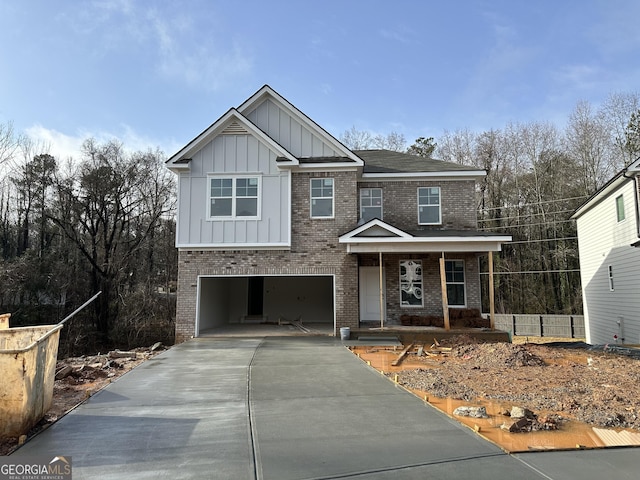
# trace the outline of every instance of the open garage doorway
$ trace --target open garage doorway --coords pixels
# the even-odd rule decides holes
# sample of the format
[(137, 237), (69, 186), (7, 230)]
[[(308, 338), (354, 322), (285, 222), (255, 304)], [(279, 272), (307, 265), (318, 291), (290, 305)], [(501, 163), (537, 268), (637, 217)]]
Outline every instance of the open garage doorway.
[[(290, 330), (296, 333), (304, 333), (305, 328), (314, 333), (334, 334), (335, 327), (335, 292), (333, 276), (254, 276), (232, 277), (203, 277), (198, 278), (198, 300), (195, 335), (199, 336), (226, 331), (230, 332), (267, 331), (268, 327), (272, 331), (287, 334)], [(304, 326), (295, 328), (298, 323)], [(285, 326), (289, 328), (274, 328)]]

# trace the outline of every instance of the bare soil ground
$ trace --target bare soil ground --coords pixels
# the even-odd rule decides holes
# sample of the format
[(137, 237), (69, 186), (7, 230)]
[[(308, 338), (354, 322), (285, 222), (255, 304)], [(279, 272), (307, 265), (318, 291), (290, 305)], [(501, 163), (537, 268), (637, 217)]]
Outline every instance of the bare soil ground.
[(592, 426), (605, 427), (617, 427), (640, 430), (640, 359), (608, 351), (566, 348), (531, 343), (517, 344), (500, 343), (480, 344), (467, 337), (454, 339), (449, 344), (450, 350), (438, 355), (419, 356), (414, 355), (407, 359), (412, 368), (398, 372), (398, 383), (408, 388), (427, 392), (438, 397), (473, 401), (477, 399), (484, 399), (521, 406), (533, 411), (568, 419), (574, 419)]
[[(52, 406), (41, 421), (25, 434), (28, 439), (45, 429), (113, 381), (143, 362), (164, 350), (161, 346), (153, 345), (157, 348), (137, 348), (127, 352), (114, 351), (109, 353), (90, 356), (74, 357), (58, 360), (56, 367), (56, 372), (67, 371), (66, 376), (55, 381), (53, 395)], [(0, 455), (9, 455), (18, 447), (20, 438), (5, 438), (0, 440)]]

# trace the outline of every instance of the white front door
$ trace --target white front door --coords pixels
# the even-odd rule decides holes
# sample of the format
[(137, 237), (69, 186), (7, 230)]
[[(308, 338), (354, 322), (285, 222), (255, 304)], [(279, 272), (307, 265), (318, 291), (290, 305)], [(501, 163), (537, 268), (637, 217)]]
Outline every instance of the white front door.
[[(379, 267), (359, 267), (359, 289), (360, 311), (360, 321), (380, 321), (380, 297), (381, 293), (380, 288), (380, 272)], [(384, 283), (384, 271), (383, 273), (383, 285)], [(384, 301), (384, 289), (382, 293)]]

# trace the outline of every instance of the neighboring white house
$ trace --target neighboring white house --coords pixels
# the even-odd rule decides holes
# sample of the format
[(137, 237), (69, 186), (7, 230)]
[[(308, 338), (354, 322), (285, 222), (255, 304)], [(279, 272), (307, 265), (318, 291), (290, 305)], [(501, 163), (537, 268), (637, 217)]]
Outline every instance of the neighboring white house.
[(574, 212), (571, 218), (577, 220), (577, 228), (586, 335), (586, 342), (592, 344), (640, 344), (640, 230), (639, 211), (640, 181), (640, 157), (613, 178)]

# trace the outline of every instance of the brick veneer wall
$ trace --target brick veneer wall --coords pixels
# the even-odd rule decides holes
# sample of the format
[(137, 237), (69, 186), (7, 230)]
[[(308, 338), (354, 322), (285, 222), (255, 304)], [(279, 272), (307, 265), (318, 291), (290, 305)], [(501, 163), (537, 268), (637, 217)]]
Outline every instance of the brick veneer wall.
[[(355, 227), (358, 217), (356, 171), (331, 172), (293, 173), (292, 178), (292, 244), (290, 250), (236, 250), (230, 251), (180, 250), (178, 260), (178, 289), (176, 323), (176, 342), (182, 342), (194, 335), (197, 300), (197, 280), (199, 275), (248, 275), (334, 275), (336, 291), (336, 328), (343, 326), (357, 327), (359, 319), (358, 300), (357, 256), (346, 254), (346, 246), (337, 243), (339, 236)], [(316, 178), (325, 177), (334, 178), (335, 217), (331, 219), (311, 219), (309, 209), (311, 177)]]
[[(362, 182), (358, 183), (358, 188), (383, 188), (383, 220), (401, 229), (412, 231), (431, 228), (468, 229), (477, 229), (477, 217), (475, 199), (475, 182), (471, 180), (463, 180), (459, 181), (404, 181)], [(418, 225), (417, 187), (441, 187), (442, 225), (426, 226)]]
[[(430, 315), (439, 316), (443, 315), (442, 303), (439, 258), (439, 254), (383, 254), (383, 266), (385, 274), (386, 300), (386, 320), (388, 325), (400, 325), (400, 316), (404, 314), (415, 315)], [(423, 276), (423, 307), (402, 307), (400, 299), (400, 260), (421, 260)], [(477, 254), (466, 254), (450, 253), (445, 255), (446, 260), (465, 260), (465, 280), (466, 308), (476, 308), (481, 310), (481, 293), (478, 258)], [(378, 255), (361, 255), (360, 260), (360, 266), (378, 266)]]

